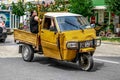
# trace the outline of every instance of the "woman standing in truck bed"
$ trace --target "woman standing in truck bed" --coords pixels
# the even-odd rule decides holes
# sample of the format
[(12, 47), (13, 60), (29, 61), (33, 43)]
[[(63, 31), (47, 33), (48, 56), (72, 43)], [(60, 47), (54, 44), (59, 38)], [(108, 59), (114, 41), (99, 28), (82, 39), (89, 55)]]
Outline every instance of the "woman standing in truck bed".
[(30, 21), (30, 31), (33, 33), (38, 33), (38, 19), (37, 12), (35, 10), (31, 11), (31, 13), (30, 18), (31, 16)]

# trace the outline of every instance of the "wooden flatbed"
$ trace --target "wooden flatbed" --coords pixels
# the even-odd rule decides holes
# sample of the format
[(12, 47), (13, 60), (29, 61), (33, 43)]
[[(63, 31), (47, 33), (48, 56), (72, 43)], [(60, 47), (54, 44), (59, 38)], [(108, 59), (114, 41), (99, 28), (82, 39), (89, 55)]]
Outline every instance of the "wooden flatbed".
[(20, 43), (24, 43), (29, 44), (36, 47), (40, 44), (37, 43), (39, 42), (39, 38), (37, 34), (32, 33), (28, 31), (18, 29), (14, 29), (14, 39), (16, 43), (18, 41)]

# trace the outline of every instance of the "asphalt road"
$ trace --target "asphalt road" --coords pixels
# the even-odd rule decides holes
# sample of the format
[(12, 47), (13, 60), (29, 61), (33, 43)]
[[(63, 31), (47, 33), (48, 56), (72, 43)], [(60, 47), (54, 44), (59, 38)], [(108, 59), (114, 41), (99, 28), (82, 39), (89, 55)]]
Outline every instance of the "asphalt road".
[(0, 43), (0, 80), (120, 80), (120, 45), (103, 44), (99, 47), (97, 49), (95, 53), (94, 58), (95, 64), (93, 70), (89, 72), (86, 72), (79, 69), (77, 65), (72, 63), (66, 62), (58, 61), (51, 59), (45, 57), (40, 55), (36, 55), (33, 62), (24, 62), (22, 59), (20, 54), (18, 54), (18, 45), (16, 45), (13, 41), (13, 37), (11, 36), (9, 36), (5, 43)]

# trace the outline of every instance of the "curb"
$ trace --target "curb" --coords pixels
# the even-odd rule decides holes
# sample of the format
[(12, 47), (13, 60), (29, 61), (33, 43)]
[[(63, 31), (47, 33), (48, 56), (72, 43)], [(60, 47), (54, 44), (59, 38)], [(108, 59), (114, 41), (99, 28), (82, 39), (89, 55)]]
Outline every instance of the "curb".
[(101, 41), (101, 43), (106, 44), (118, 45), (120, 45), (120, 43), (118, 42), (113, 42), (105, 41)]

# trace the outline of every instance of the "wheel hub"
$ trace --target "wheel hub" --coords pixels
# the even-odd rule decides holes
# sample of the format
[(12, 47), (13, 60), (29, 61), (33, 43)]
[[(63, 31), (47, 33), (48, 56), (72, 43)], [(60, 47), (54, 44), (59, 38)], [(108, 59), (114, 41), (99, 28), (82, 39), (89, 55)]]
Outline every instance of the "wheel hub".
[(27, 58), (29, 54), (29, 52), (27, 48), (25, 48), (24, 53), (24, 57)]

